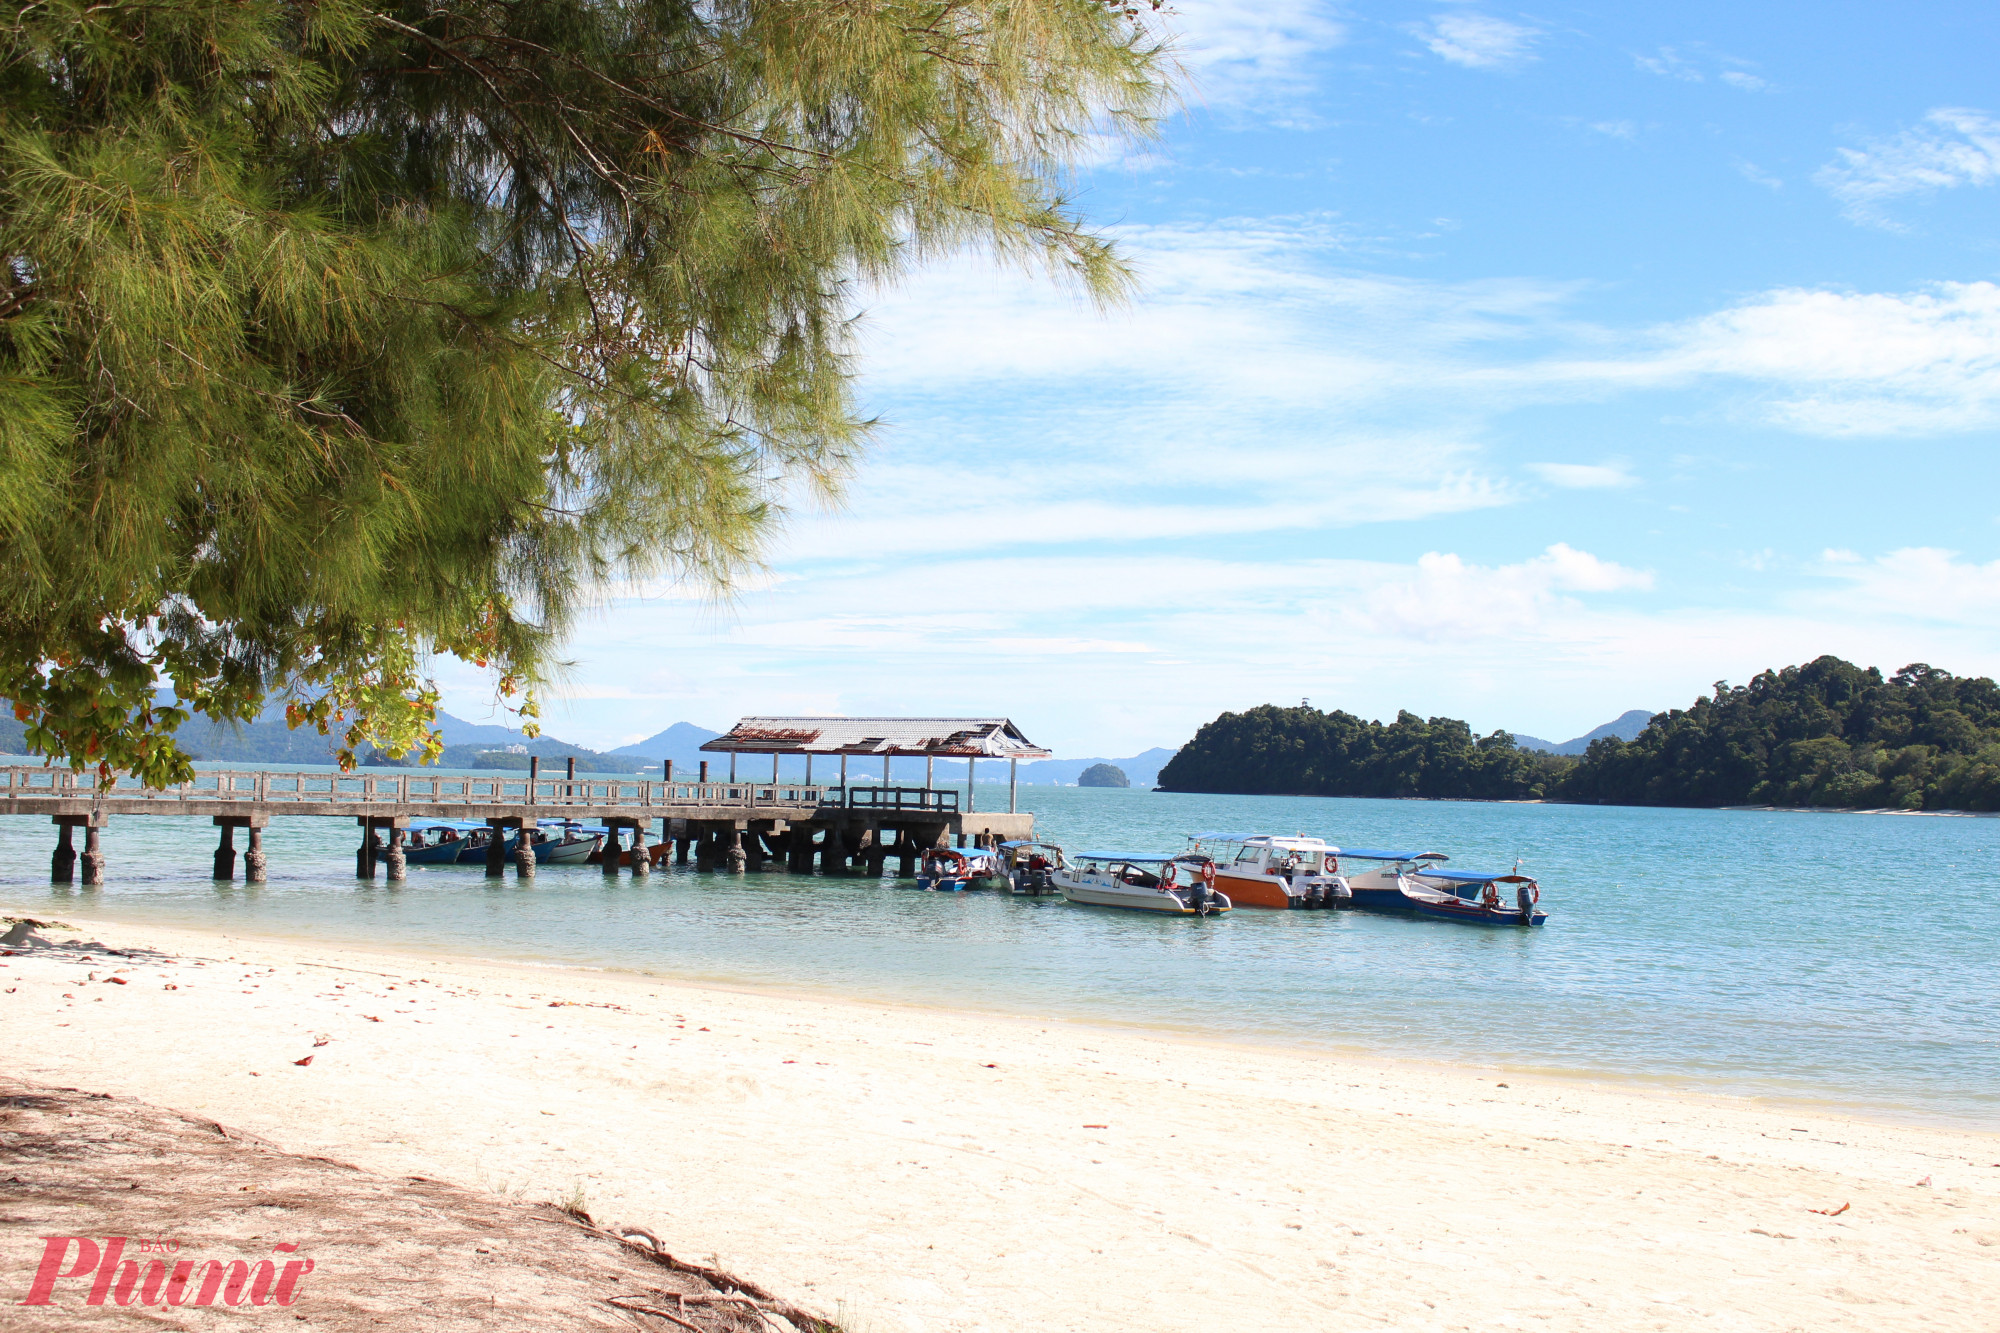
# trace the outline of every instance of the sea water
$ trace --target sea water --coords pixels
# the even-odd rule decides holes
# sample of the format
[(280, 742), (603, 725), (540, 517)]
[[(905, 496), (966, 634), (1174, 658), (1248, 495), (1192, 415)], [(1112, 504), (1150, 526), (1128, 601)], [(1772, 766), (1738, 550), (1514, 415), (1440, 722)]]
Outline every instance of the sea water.
[[(610, 967), (705, 981), (1181, 1031), (1210, 1037), (1611, 1077), (1726, 1093), (1783, 1097), (2000, 1129), (2000, 819), (1163, 794), (1140, 790), (1021, 787), (1020, 807), (1036, 814), (1039, 835), (1075, 851), (1177, 852), (1191, 832), (1302, 833), (1353, 846), (1444, 851), (1454, 868), (1504, 872), (1516, 863), (1539, 880), (1549, 923), (1533, 931), (1349, 912), (1237, 912), (1204, 920), (1115, 911), (993, 893), (928, 894), (892, 878), (664, 870), (641, 880), (591, 867), (542, 867), (536, 879), (487, 881), (480, 867), (412, 867), (406, 884), (355, 880), (353, 824), (328, 818), (279, 818), (266, 835), (270, 882), (255, 886), (234, 884), (210, 879), (215, 832), (204, 818), (114, 817), (104, 836), (108, 882), (99, 889), (46, 883), (55, 832), (45, 819), (0, 818), (0, 898), (11, 912), (59, 917), (87, 931), (96, 917), (506, 959)], [(980, 785), (979, 806), (1004, 810), (1007, 789)]]

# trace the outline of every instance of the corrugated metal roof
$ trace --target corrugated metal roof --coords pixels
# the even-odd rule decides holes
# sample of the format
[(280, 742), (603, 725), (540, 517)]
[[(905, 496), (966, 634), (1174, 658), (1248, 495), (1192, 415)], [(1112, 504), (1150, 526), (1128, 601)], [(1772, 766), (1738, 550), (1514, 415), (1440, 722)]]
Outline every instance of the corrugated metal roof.
[(699, 747), (708, 752), (974, 757), (1045, 758), (1051, 753), (1031, 743), (1008, 718), (748, 717), (739, 720), (731, 730)]

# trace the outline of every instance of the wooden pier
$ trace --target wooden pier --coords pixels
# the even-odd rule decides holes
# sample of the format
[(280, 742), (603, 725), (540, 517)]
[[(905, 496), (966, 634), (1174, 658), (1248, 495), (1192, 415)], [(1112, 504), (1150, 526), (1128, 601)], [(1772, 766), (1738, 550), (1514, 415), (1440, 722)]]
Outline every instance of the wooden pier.
[[(673, 780), (669, 763), (662, 781), (573, 775), (448, 776), (414, 773), (203, 771), (188, 783), (152, 791), (127, 776), (100, 790), (93, 775), (35, 766), (0, 766), (0, 814), (48, 817), (60, 829), (52, 861), (52, 882), (81, 882), (100, 885), (106, 871), (105, 830), (113, 817), (166, 815), (209, 818), (220, 831), (214, 877), (235, 878), (235, 831), (247, 832), (244, 878), (259, 883), (268, 873), (262, 833), (276, 817), (352, 818), (361, 829), (356, 874), (371, 879), (380, 863), (391, 880), (405, 878), (404, 838), (410, 826), (442, 821), (483, 822), (496, 833), (488, 839), (487, 875), (503, 875), (503, 831), (572, 822), (609, 828), (601, 865), (606, 874), (620, 873), (625, 832), (641, 847), (654, 824), (677, 863), (738, 873), (772, 870), (882, 873), (892, 860), (901, 876), (913, 875), (924, 849), (1033, 837), (1032, 814), (961, 810), (955, 789), (708, 781), (706, 762), (697, 781)], [(533, 848), (517, 838), (515, 868), (522, 877), (536, 873)], [(631, 873), (648, 874), (652, 856), (629, 857)], [(85, 831), (81, 855), (73, 844), (76, 829)]]

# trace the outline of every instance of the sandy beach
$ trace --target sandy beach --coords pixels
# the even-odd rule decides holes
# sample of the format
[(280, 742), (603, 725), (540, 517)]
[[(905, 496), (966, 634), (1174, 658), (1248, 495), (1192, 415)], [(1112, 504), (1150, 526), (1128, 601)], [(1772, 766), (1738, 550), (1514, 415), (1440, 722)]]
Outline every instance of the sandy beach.
[[(9, 1074), (145, 1100), (387, 1175), (419, 1175), (529, 1201), (578, 1200), (601, 1222), (647, 1227), (678, 1253), (718, 1263), (860, 1333), (912, 1330), (1407, 1329), (1990, 1329), (2000, 1289), (2000, 1134), (1892, 1123), (1788, 1106), (1482, 1070), (1338, 1058), (1050, 1021), (730, 990), (626, 974), (542, 968), (93, 922), (86, 933), (129, 957), (30, 949), (0, 959)], [(24, 1286), (40, 1243), (10, 1235), (0, 1281)]]

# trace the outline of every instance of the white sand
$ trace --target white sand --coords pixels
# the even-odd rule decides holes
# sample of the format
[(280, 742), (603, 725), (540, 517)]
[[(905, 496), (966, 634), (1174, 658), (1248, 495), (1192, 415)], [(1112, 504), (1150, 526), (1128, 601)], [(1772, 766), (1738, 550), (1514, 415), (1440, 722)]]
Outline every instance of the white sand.
[(598, 1220), (653, 1228), (674, 1251), (719, 1262), (868, 1333), (922, 1330), (1747, 1329), (1992, 1330), (2000, 1317), (2000, 1135), (1890, 1124), (1767, 1104), (1455, 1068), (1370, 1062), (979, 1015), (722, 990), (621, 975), (336, 950), (280, 941), (92, 924), (109, 945), (155, 947), (178, 961), (78, 965), (42, 952), (0, 959), (7, 1069), (30, 1079), (136, 1096), (380, 1172), (431, 1176), (541, 1200), (581, 1193)]

